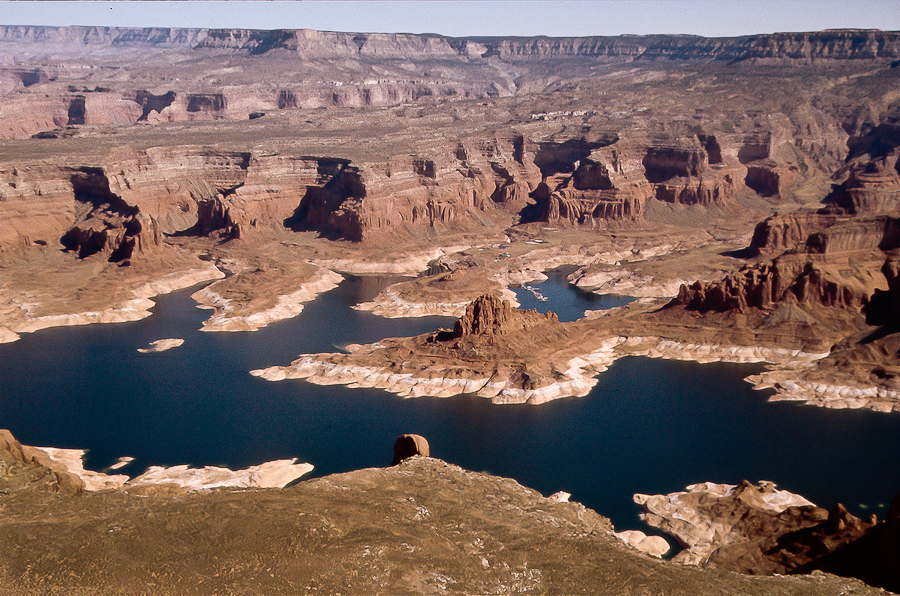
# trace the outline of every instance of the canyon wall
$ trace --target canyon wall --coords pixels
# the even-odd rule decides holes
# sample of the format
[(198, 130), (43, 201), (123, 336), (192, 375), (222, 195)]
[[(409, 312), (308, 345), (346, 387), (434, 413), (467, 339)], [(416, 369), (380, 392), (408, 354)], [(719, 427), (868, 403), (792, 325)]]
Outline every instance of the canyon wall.
[(615, 60), (657, 60), (661, 59), (734, 61), (754, 59), (825, 60), (900, 58), (900, 34), (875, 30), (833, 30), (799, 33), (781, 33), (730, 38), (708, 38), (686, 35), (619, 36), (615, 37), (503, 38), (499, 37), (453, 38), (436, 35), (325, 32), (310, 30), (185, 29), (154, 28), (1, 26), (0, 43), (42, 45), (46, 54), (57, 48), (90, 47), (127, 49), (134, 48), (163, 50), (184, 49), (203, 51), (221, 51), (257, 55), (274, 52), (290, 52), (306, 57), (346, 57), (373, 56), (404, 59), (433, 58), (452, 58), (467, 59), (497, 57), (504, 60), (587, 57)]

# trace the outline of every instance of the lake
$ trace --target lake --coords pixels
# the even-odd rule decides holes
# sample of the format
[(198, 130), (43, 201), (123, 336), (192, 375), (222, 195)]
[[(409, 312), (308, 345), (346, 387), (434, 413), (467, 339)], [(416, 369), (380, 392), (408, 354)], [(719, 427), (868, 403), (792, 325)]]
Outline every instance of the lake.
[[(349, 307), (373, 297), (392, 279), (352, 277), (308, 305), (300, 316), (251, 333), (203, 333), (198, 327), (210, 313), (196, 308), (187, 290), (160, 297), (151, 318), (132, 323), (49, 329), (25, 335), (18, 342), (0, 345), (0, 428), (8, 428), (24, 444), (87, 449), (86, 467), (100, 471), (124, 455), (137, 458), (123, 471), (134, 476), (150, 465), (216, 465), (238, 468), (293, 456), (316, 466), (313, 476), (390, 464), (394, 439), (405, 432), (426, 436), (434, 456), (470, 469), (510, 477), (546, 495), (559, 491), (611, 518), (618, 529), (642, 527), (632, 493), (669, 493), (693, 483), (770, 480), (827, 508), (840, 500), (857, 514), (884, 513), (884, 507), (900, 488), (900, 416), (863, 411), (839, 411), (765, 401), (768, 393), (753, 391), (743, 378), (762, 369), (761, 365), (703, 364), (632, 357), (616, 361), (587, 397), (564, 399), (541, 405), (496, 405), (477, 397), (403, 399), (379, 390), (314, 385), (297, 380), (272, 383), (249, 375), (251, 369), (287, 364), (302, 353), (334, 351), (349, 343), (369, 343), (388, 336), (407, 336), (452, 326), (452, 318), (384, 319)], [(593, 296), (566, 285), (564, 272), (552, 272), (548, 281), (536, 285), (549, 300), (531, 305), (518, 289), (523, 306), (558, 309), (563, 320), (580, 317), (580, 311), (620, 304), (627, 298)], [(140, 354), (136, 350), (159, 338), (185, 338), (185, 345), (162, 353)]]

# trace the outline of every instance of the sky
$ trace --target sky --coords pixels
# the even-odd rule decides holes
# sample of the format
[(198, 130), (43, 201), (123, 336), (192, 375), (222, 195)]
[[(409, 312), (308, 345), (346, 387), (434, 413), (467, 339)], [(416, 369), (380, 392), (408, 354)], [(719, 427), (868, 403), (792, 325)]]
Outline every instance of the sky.
[(869, 28), (900, 31), (900, 0), (544, 0), (540, 1), (504, 0), (447, 1), (443, 0), (364, 1), (205, 1), (128, 1), (38, 2), (0, 0), (0, 25), (72, 25), (278, 29), (315, 29), (331, 31), (437, 33), (450, 36), (509, 35), (573, 36), (678, 33), (723, 37), (784, 31), (811, 31), (832, 28)]

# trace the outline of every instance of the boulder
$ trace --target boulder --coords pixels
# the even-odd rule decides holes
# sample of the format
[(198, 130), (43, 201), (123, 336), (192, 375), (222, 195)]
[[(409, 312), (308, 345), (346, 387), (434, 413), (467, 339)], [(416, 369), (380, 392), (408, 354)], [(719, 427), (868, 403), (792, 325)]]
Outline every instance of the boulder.
[(396, 466), (402, 461), (411, 457), (418, 455), (425, 457), (430, 457), (430, 450), (428, 442), (424, 437), (414, 434), (404, 434), (397, 439), (394, 445), (394, 457), (391, 465)]

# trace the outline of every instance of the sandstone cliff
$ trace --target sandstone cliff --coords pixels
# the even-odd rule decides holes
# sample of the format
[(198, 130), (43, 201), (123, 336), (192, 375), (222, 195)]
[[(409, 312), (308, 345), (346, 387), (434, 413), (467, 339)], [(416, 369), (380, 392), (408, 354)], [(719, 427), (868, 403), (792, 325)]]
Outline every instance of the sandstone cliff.
[(58, 48), (87, 46), (165, 50), (177, 48), (211, 51), (215, 50), (259, 55), (271, 51), (284, 50), (319, 57), (325, 56), (346, 57), (377, 55), (391, 58), (456, 57), (465, 59), (494, 56), (511, 60), (539, 57), (604, 57), (615, 60), (649, 59), (714, 60), (729, 61), (757, 59), (813, 60), (890, 59), (900, 57), (900, 40), (895, 32), (872, 30), (834, 30), (805, 33), (785, 33), (717, 39), (683, 35), (669, 35), (569, 38), (451, 38), (435, 35), (324, 32), (308, 30), (175, 29), (161, 28), (68, 27), (3, 26), (0, 30), (0, 42), (14, 44), (41, 44), (47, 47), (43, 52), (49, 53)]

